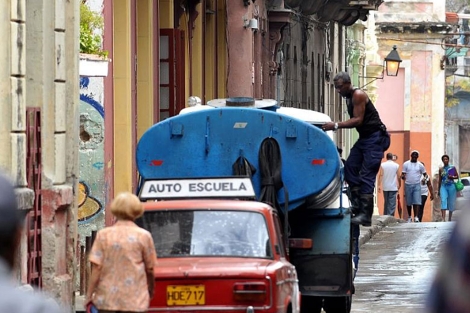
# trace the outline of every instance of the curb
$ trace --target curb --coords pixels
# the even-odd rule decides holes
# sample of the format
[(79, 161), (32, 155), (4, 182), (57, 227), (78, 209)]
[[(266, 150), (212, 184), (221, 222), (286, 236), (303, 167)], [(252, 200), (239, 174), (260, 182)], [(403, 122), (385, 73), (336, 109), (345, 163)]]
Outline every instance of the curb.
[(359, 243), (360, 246), (364, 244), (370, 240), (373, 236), (389, 225), (397, 223), (404, 223), (405, 221), (401, 219), (396, 218), (392, 216), (378, 215), (374, 215), (372, 218), (372, 224), (370, 227), (360, 226), (360, 230)]

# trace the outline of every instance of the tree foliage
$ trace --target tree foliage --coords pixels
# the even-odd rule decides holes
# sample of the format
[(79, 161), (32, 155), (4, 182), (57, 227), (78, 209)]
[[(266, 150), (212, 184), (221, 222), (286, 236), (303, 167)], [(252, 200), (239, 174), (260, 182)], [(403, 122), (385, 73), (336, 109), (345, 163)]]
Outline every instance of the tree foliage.
[(101, 55), (99, 56), (106, 57), (108, 52), (102, 49), (102, 44), (101, 35), (103, 32), (104, 26), (104, 22), (103, 17), (99, 14), (93, 11), (83, 2), (80, 3), (80, 52), (83, 53)]
[(463, 13), (466, 8), (467, 10), (470, 6), (470, 0), (446, 0), (446, 11), (448, 12)]
[(450, 76), (446, 78), (446, 83), (445, 106), (448, 107), (452, 107), (459, 104), (460, 100), (454, 96), (457, 92), (462, 91), (470, 92), (470, 81), (466, 78), (459, 78), (454, 76)]

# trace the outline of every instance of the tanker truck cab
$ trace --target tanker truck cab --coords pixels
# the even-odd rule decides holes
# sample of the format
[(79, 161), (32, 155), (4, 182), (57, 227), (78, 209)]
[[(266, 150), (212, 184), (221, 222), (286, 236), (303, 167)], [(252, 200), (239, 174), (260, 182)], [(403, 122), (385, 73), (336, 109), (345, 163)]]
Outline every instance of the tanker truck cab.
[(235, 312), (275, 312), (298, 313), (300, 309), (300, 295), (295, 267), (288, 261), (287, 250), (282, 234), (282, 228), (276, 210), (264, 203), (254, 201), (255, 193), (250, 179), (245, 177), (208, 177), (185, 179), (149, 179), (144, 181), (140, 187), (139, 196), (144, 205), (145, 211), (143, 216), (137, 220), (137, 224), (151, 232), (156, 247), (158, 262), (155, 272), (155, 292), (148, 312), (170, 311), (175, 312), (191, 311), (202, 312), (220, 311)]

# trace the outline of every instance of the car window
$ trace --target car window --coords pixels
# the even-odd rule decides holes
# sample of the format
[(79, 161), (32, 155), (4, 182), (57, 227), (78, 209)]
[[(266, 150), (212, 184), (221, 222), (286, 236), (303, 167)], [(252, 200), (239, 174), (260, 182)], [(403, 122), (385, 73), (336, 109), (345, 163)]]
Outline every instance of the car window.
[(136, 223), (151, 232), (159, 258), (166, 257), (205, 256), (222, 256), (272, 258), (272, 252), (268, 249), (269, 237), (266, 221), (263, 215), (257, 212), (239, 211), (193, 210), (179, 211), (147, 211)]

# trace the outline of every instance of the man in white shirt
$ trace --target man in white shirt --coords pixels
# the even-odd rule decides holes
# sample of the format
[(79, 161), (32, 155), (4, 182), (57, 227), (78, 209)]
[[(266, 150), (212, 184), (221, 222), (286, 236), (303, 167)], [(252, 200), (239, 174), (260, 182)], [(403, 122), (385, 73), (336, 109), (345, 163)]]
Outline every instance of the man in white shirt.
[(386, 156), (387, 161), (382, 163), (380, 168), (379, 175), (379, 181), (381, 182), (381, 186), (379, 185), (378, 189), (379, 193), (382, 189), (384, 198), (384, 215), (394, 216), (396, 207), (398, 190), (399, 190), (401, 186), (401, 182), (399, 179), (399, 165), (393, 161), (393, 153), (387, 153)]
[(420, 162), (418, 162), (419, 153), (416, 149), (411, 152), (411, 159), (405, 162), (403, 165), (401, 178), (405, 181), (405, 197), (408, 215), (408, 222), (412, 222), (411, 213), (411, 209), (412, 205), (413, 207), (414, 222), (419, 222), (419, 218), (418, 215), (421, 204), (421, 183), (420, 185), (422, 174), (424, 177), (428, 177), (424, 165)]

